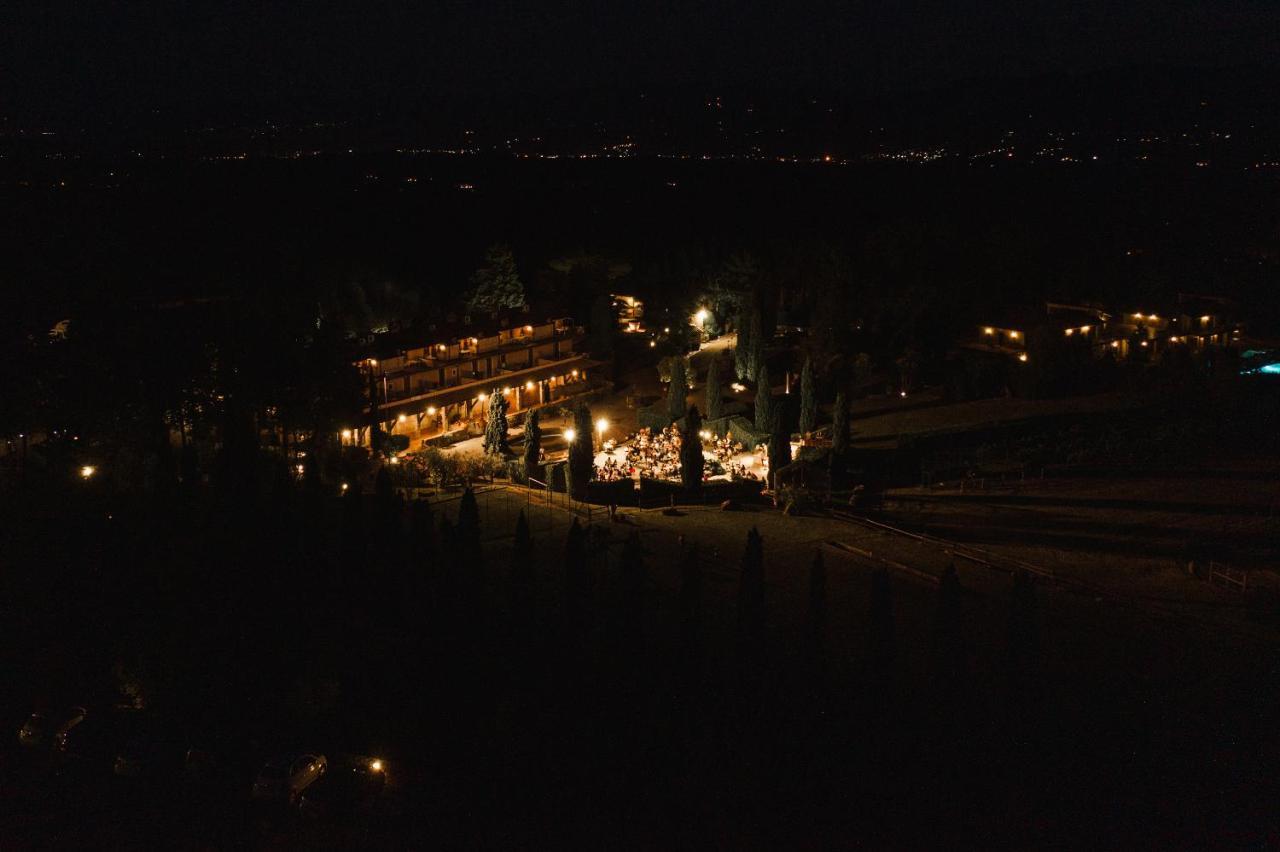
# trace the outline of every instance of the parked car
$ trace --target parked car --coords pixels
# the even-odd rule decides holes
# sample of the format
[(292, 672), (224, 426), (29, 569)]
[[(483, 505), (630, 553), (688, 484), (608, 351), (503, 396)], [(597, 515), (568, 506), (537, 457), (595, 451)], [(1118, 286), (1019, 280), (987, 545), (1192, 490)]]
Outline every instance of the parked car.
[(310, 818), (324, 818), (349, 812), (374, 799), (380, 794), (386, 784), (386, 769), (381, 759), (359, 756), (339, 761), (320, 779), (305, 790), (298, 799), (299, 813)]
[(83, 707), (75, 706), (53, 713), (33, 712), (18, 732), (18, 739), (23, 746), (31, 748), (55, 748), (65, 741), (68, 732), (83, 722), (88, 712)]
[(268, 762), (258, 774), (252, 789), (252, 795), (255, 800), (294, 803), (300, 794), (323, 776), (328, 769), (328, 761), (323, 755), (301, 754)]

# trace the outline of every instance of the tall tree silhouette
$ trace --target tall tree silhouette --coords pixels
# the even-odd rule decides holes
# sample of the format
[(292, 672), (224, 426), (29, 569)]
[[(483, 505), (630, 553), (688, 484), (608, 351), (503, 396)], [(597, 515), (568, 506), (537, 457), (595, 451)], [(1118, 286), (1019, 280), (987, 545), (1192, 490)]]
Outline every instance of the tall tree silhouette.
[(473, 314), (491, 314), (503, 309), (521, 308), (525, 303), (524, 287), (518, 275), (512, 252), (509, 246), (496, 243), (487, 249), (482, 266), (475, 271), (471, 278), (472, 287), (466, 297), (466, 310)]
[(464, 596), (473, 613), (477, 613), (481, 609), (485, 583), (485, 563), (481, 540), (480, 517), (477, 501), (473, 490), (468, 486), (460, 499), (458, 513), (456, 531), (457, 557), (465, 573), (462, 579)]
[(705, 397), (705, 403), (707, 418), (711, 420), (719, 420), (723, 415), (723, 391), (719, 374), (718, 359), (713, 357), (708, 367), (706, 376)]
[(676, 357), (673, 361), (667, 399), (668, 413), (673, 421), (684, 416), (686, 412), (686, 403), (688, 392), (688, 382), (685, 364), (683, 357)]
[(528, 626), (532, 621), (532, 611), (535, 587), (535, 557), (529, 524), (525, 513), (522, 509), (518, 515), (511, 555), (510, 574), (513, 620)]
[(630, 652), (637, 652), (642, 642), (645, 577), (644, 554), (638, 532), (633, 531), (624, 542), (619, 559), (621, 617), (619, 623), (621, 634), (620, 647)]
[(764, 586), (763, 540), (754, 525), (748, 532), (744, 552), (741, 560), (738, 602), (738, 622), (739, 642), (744, 652), (749, 656), (757, 652), (763, 640), (765, 603)]
[(753, 354), (751, 338), (751, 308), (745, 304), (739, 311), (736, 321), (737, 331), (734, 353), (735, 374), (739, 381), (749, 381), (754, 380), (756, 374), (752, 360)]
[(691, 406), (686, 417), (685, 426), (681, 434), (680, 461), (681, 478), (683, 486), (687, 489), (694, 490), (701, 488), (704, 470), (704, 460), (701, 435), (702, 421), (696, 406)]
[(783, 428), (781, 424), (781, 411), (775, 410), (772, 415), (772, 422), (769, 429), (769, 438), (767, 446), (770, 485), (775, 489), (779, 487), (778, 474), (784, 467), (791, 463), (791, 454), (790, 437)]
[(488, 410), (483, 445), (484, 452), (488, 454), (502, 455), (508, 451), (508, 437), (509, 427), (507, 415), (508, 407), (506, 396), (500, 389), (494, 388), (488, 399)]
[(586, 533), (575, 516), (567, 534), (563, 561), (564, 567), (566, 628), (571, 635), (579, 633), (584, 626), (585, 616), (589, 592), (589, 569), (587, 561)]
[(540, 410), (535, 408), (527, 414), (525, 423), (523, 460), (525, 476), (527, 480), (539, 479), (538, 475), (541, 471), (540, 463), (542, 431), (540, 425)]
[(799, 430), (802, 436), (810, 433), (815, 429), (817, 418), (817, 403), (811, 358), (807, 357), (802, 368), (800, 384), (800, 403)]
[(693, 545), (686, 549), (682, 556), (680, 598), (681, 621), (680, 634), (681, 644), (686, 656), (694, 654), (699, 646), (704, 608), (703, 572), (697, 546)]
[(754, 420), (755, 429), (759, 432), (766, 432), (770, 430), (773, 422), (774, 410), (774, 403), (767, 366), (762, 364), (756, 375), (756, 384)]
[(575, 408), (574, 419), (575, 439), (569, 446), (568, 463), (571, 493), (580, 500), (586, 497), (587, 485), (594, 477), (593, 425), (590, 409), (584, 402), (579, 402)]
[(832, 439), (832, 453), (839, 456), (848, 450), (850, 436), (849, 431), (849, 410), (847, 396), (845, 390), (841, 390), (836, 393), (833, 412)]

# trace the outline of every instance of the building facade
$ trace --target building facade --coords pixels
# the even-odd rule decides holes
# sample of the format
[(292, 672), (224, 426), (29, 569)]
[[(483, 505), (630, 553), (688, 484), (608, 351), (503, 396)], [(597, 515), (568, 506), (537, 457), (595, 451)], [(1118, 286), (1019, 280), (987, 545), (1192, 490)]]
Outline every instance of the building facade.
[[(509, 415), (554, 403), (587, 389), (590, 370), (597, 365), (582, 352), (583, 329), (566, 316), (533, 322), (527, 314), (516, 312), (481, 323), (430, 329), (417, 340), (401, 335), (396, 342), (383, 342), (376, 354), (358, 363), (366, 378), (366, 397), (376, 401), (376, 417), (382, 431), (408, 437), (412, 450), (423, 442), (453, 433), (482, 430), (491, 397), (499, 393), (507, 399)], [(346, 440), (368, 445), (368, 430), (375, 408), (367, 400), (361, 425)]]

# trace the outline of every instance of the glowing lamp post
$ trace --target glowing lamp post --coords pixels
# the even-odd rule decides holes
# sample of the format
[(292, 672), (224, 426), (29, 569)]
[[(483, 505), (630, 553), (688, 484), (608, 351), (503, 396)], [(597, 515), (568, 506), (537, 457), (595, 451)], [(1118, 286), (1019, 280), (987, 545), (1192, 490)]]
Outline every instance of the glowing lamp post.
[(87, 480), (93, 477), (96, 472), (96, 467), (92, 465), (85, 465), (80, 468), (79, 472), (80, 478)]
[(607, 419), (601, 416), (596, 422), (596, 430), (598, 434), (601, 445), (603, 448), (603, 436), (605, 432), (609, 427), (609, 423)]

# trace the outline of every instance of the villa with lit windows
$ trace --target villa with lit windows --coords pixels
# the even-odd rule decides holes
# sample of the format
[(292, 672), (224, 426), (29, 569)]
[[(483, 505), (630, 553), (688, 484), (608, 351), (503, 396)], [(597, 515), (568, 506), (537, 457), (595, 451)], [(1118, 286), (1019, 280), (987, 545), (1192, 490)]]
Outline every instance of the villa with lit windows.
[[(509, 415), (557, 402), (588, 388), (588, 372), (597, 365), (580, 350), (584, 331), (566, 316), (532, 321), (526, 312), (513, 311), (470, 324), (428, 327), (425, 331), (408, 331), (375, 343), (375, 353), (357, 363), (366, 376), (366, 396), (373, 395), (381, 428), (388, 433), (407, 436), (414, 450), (423, 441), (460, 431), (482, 430), (492, 394), (501, 394), (507, 399)], [(370, 406), (366, 403), (360, 427), (349, 439), (367, 446)]]
[(973, 339), (963, 346), (967, 349), (1008, 356), (1024, 363), (1030, 359), (1029, 350), (1053, 351), (1053, 341), (1085, 347), (1096, 357), (1120, 360), (1137, 359), (1154, 362), (1168, 352), (1176, 350), (1196, 352), (1205, 350), (1239, 348), (1244, 325), (1231, 316), (1232, 303), (1212, 297), (1179, 294), (1176, 303), (1163, 310), (1110, 310), (1096, 305), (1047, 302), (1043, 313), (979, 327)]
[(613, 294), (612, 298), (617, 317), (620, 332), (627, 334), (637, 334), (645, 332), (644, 313), (644, 303), (633, 295)]

